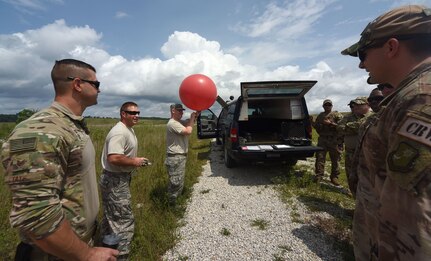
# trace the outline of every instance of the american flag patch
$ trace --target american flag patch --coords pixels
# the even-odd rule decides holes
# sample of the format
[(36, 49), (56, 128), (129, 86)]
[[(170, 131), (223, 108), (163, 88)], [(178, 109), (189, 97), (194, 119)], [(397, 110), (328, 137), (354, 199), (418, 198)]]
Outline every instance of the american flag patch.
[(30, 138), (13, 139), (9, 141), (10, 145), (10, 152), (18, 152), (30, 150), (35, 150), (36, 148), (36, 142), (37, 138), (35, 137), (28, 137)]

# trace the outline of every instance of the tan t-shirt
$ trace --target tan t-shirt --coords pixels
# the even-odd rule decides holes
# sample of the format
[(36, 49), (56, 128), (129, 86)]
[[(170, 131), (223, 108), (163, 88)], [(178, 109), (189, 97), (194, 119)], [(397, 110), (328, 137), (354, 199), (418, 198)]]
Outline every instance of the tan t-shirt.
[(172, 154), (180, 154), (187, 153), (188, 151), (188, 135), (184, 135), (180, 133), (186, 128), (183, 124), (185, 122), (179, 122), (171, 118), (168, 122), (167, 125), (166, 146), (167, 144), (167, 153)]
[(121, 154), (132, 158), (137, 156), (138, 146), (137, 139), (133, 129), (128, 127), (120, 121), (112, 128), (106, 137), (101, 159), (103, 169), (112, 172), (129, 172), (133, 171), (135, 167), (131, 166), (120, 166), (114, 165), (109, 163), (107, 159), (108, 155), (113, 154)]

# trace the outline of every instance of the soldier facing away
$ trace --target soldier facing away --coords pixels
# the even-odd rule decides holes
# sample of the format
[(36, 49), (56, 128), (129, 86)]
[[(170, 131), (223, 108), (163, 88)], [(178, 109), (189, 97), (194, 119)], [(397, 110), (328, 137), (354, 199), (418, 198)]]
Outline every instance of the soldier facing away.
[(94, 67), (84, 62), (72, 59), (57, 60), (51, 72), (55, 93), (55, 99), (51, 106), (34, 114), (33, 116), (17, 125), (3, 145), (1, 155), (1, 161), (6, 173), (5, 181), (12, 193), (13, 206), (10, 216), (11, 225), (18, 229), (22, 241), (17, 248), (16, 260), (116, 260), (119, 251), (107, 248), (93, 247), (93, 239), (96, 229), (96, 223), (99, 207), (95, 166), (95, 151), (82, 115), (87, 107), (97, 104), (100, 83), (97, 79)]
[(337, 125), (342, 118), (342, 114), (336, 111), (332, 111), (333, 104), (330, 99), (325, 99), (323, 103), (324, 112), (322, 112), (317, 116), (316, 120), (312, 122), (313, 127), (314, 127), (319, 135), (317, 146), (322, 147), (324, 150), (316, 152), (315, 175), (316, 182), (323, 180), (326, 158), (328, 152), (331, 160), (331, 168), (330, 181), (336, 186), (340, 185), (338, 181), (339, 171), (339, 163), (343, 145), (338, 136), (337, 131)]
[(374, 118), (374, 122), (368, 125), (360, 139), (357, 173), (358, 181), (356, 192), (356, 206), (353, 222), (353, 239), (355, 258), (359, 260), (431, 260), (431, 122), (431, 9), (425, 6), (409, 5), (394, 9), (380, 16), (367, 25), (361, 35), (359, 42), (342, 51), (342, 54), (360, 57), (359, 67), (369, 72), (369, 83), (388, 83), (395, 88), (381, 103), (381, 108)]

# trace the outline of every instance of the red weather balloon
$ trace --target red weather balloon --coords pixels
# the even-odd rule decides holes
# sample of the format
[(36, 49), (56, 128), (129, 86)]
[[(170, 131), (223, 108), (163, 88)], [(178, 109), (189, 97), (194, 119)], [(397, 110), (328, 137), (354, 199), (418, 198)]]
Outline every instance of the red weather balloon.
[(211, 107), (214, 103), (217, 97), (217, 90), (215, 85), (213, 81), (208, 77), (202, 74), (194, 74), (185, 78), (182, 82), (179, 88), (179, 95), (181, 100), (184, 105), (193, 110), (200, 111), (205, 110)]

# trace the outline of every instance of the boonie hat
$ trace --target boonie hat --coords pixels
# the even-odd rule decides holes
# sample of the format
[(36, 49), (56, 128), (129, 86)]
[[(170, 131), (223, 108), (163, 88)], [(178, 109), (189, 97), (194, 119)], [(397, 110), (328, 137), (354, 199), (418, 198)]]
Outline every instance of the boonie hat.
[(361, 34), (360, 41), (342, 51), (341, 54), (346, 55), (357, 56), (357, 51), (371, 44), (377, 40), (384, 40), (392, 37), (400, 39), (408, 39), (421, 36), (426, 36), (431, 37), (431, 9), (425, 6), (415, 5), (409, 5), (396, 8), (378, 17), (367, 25)]
[(174, 104), (170, 105), (171, 110), (172, 109), (181, 110), (185, 110), (182, 105), (183, 104)]
[(330, 99), (326, 99), (323, 101), (323, 105), (328, 104), (329, 104), (333, 105), (332, 101)]
[(361, 96), (362, 97), (357, 97), (348, 104), (348, 105), (355, 104), (360, 105), (364, 104), (368, 104), (367, 97)]

